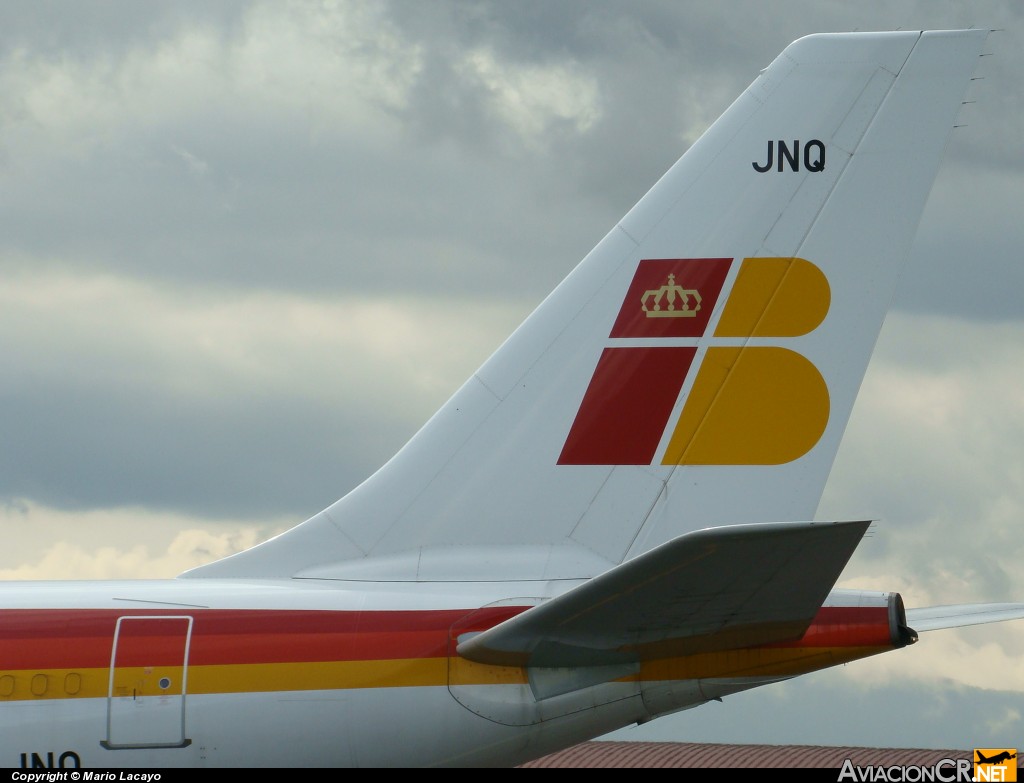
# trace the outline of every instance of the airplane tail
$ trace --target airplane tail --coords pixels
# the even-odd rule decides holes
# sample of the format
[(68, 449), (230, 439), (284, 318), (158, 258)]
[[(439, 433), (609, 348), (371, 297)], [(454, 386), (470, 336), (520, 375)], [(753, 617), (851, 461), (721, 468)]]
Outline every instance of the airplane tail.
[(356, 489), (308, 521), (258, 547), (186, 573), (188, 577), (450, 578), (473, 579), (588, 577), (701, 528), (813, 519), (851, 409), (987, 31), (818, 34), (795, 41), (771, 64), (395, 457)]

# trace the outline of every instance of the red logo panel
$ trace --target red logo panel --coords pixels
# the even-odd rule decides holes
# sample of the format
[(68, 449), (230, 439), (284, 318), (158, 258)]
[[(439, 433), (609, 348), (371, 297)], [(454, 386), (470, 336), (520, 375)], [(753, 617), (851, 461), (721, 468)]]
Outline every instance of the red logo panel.
[(602, 354), (559, 458), (558, 464), (624, 464), (647, 465), (651, 464), (684, 380), (696, 352), (693, 347), (649, 347), (645, 348), (606, 348)]
[(727, 275), (732, 258), (710, 258), (706, 259), (660, 259), (640, 261), (621, 308), (610, 334), (611, 338), (634, 337), (698, 337), (704, 334)]

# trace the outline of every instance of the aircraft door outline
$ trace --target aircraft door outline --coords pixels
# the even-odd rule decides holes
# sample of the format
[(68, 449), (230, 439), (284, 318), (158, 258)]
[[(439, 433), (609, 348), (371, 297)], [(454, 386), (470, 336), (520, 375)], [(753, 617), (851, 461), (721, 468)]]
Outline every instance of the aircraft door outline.
[(106, 737), (100, 744), (107, 749), (167, 748), (186, 747), (192, 743), (186, 736), (187, 666), (194, 618), (187, 615), (130, 615), (117, 618), (112, 645), (108, 694)]

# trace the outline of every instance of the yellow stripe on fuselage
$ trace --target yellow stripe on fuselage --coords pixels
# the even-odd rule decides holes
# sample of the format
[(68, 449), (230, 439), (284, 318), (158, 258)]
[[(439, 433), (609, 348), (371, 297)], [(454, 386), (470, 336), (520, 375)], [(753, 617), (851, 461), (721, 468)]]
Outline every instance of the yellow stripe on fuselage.
[[(485, 665), (459, 658), (386, 659), (382, 660), (189, 666), (187, 672), (186, 692), (190, 695), (204, 694), (412, 687), (525, 684), (528, 678), (524, 668)], [(622, 679), (649, 681), (685, 680), (730, 677), (793, 676), (880, 653), (890, 648), (882, 647), (795, 648), (791, 647), (744, 649), (644, 662), (638, 675)], [(0, 702), (98, 698), (110, 696), (110, 672), (109, 668), (6, 671), (0, 674)], [(118, 667), (115, 679), (115, 696), (181, 695), (182, 667)], [(153, 684), (165, 677), (170, 684), (164, 691)]]
[[(448, 683), (449, 658), (421, 658), (384, 660), (189, 666), (187, 672), (187, 694), (200, 694), (406, 687), (444, 686)], [(0, 692), (0, 702), (30, 700), (107, 697), (110, 691), (110, 672), (108, 668), (71, 670), (7, 671), (2, 675), (9, 687)], [(118, 667), (115, 681), (115, 696), (181, 695), (182, 667)], [(522, 669), (486, 666), (459, 659), (451, 659), (452, 669), (458, 671), (458, 679), (466, 684), (494, 684), (527, 681)], [(165, 691), (149, 684), (165, 677), (173, 684)], [(78, 685), (72, 693), (63, 684), (70, 679)]]

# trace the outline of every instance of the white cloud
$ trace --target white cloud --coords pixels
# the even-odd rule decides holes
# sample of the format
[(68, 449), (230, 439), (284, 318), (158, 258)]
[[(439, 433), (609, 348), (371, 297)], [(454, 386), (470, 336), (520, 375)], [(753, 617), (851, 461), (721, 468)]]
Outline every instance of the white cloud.
[(946, 681), (988, 690), (1024, 692), (1024, 657), (1020, 652), (1024, 647), (1024, 621), (1013, 621), (1005, 624), (925, 632), (917, 643), (903, 650), (885, 653), (841, 669), (842, 676), (859, 685), (876, 688), (913, 682), (924, 683)]
[(478, 80), (487, 88), (494, 107), (498, 114), (528, 142), (542, 145), (545, 135), (556, 122), (567, 122), (577, 132), (584, 132), (593, 126), (601, 117), (597, 79), (581, 68), (575, 67), (570, 63), (556, 63), (544, 65), (522, 64), (499, 61), (492, 51), (478, 47), (464, 57), (460, 71)]
[(319, 300), (260, 291), (232, 292), (151, 284), (104, 275), (87, 275), (59, 272), (11, 276), (0, 289), (0, 339), (5, 345), (6, 369), (0, 387), (11, 390), (26, 384), (69, 384), (69, 370), (74, 370), (74, 383), (109, 390), (112, 395), (156, 389), (175, 395), (213, 397), (260, 393), (302, 398), (335, 408), (351, 405), (366, 411), (397, 406), (421, 421), (499, 345), (521, 313), (521, 304), (477, 301), (466, 298), (432, 299), (397, 298), (383, 289), (377, 297), (347, 297)]
[(198, 177), (205, 175), (209, 167), (208, 163), (197, 156), (182, 148), (176, 145), (172, 145), (171, 149), (185, 164), (190, 173)]
[(986, 727), (989, 733), (994, 734), (1005, 730), (1005, 729), (1021, 722), (1022, 716), (1020, 709), (1006, 708), (993, 716), (986, 722)]
[(292, 524), (287, 520), (267, 520), (256, 523), (241, 520), (204, 518), (137, 508), (98, 509), (87, 511), (69, 511), (51, 508), (20, 498), (0, 507), (0, 524), (5, 534), (5, 545), (0, 556), (0, 580), (171, 578), (186, 570), (246, 549), (281, 532)]
[(241, 30), (229, 35), (208, 24), (174, 26), (166, 37), (91, 57), (59, 57), (46, 50), (16, 49), (0, 65), (0, 95), (6, 104), (5, 145), (22, 155), (35, 149), (61, 149), (64, 158), (81, 159), (99, 149), (134, 142), (158, 128), (174, 134), (186, 127), (188, 117), (274, 115), (281, 122), (304, 121), (312, 137), (328, 128), (371, 138), (391, 125), (389, 111), (404, 106), (420, 66), (419, 45), (402, 38), (383, 7), (367, 4), (256, 3), (247, 9)]

